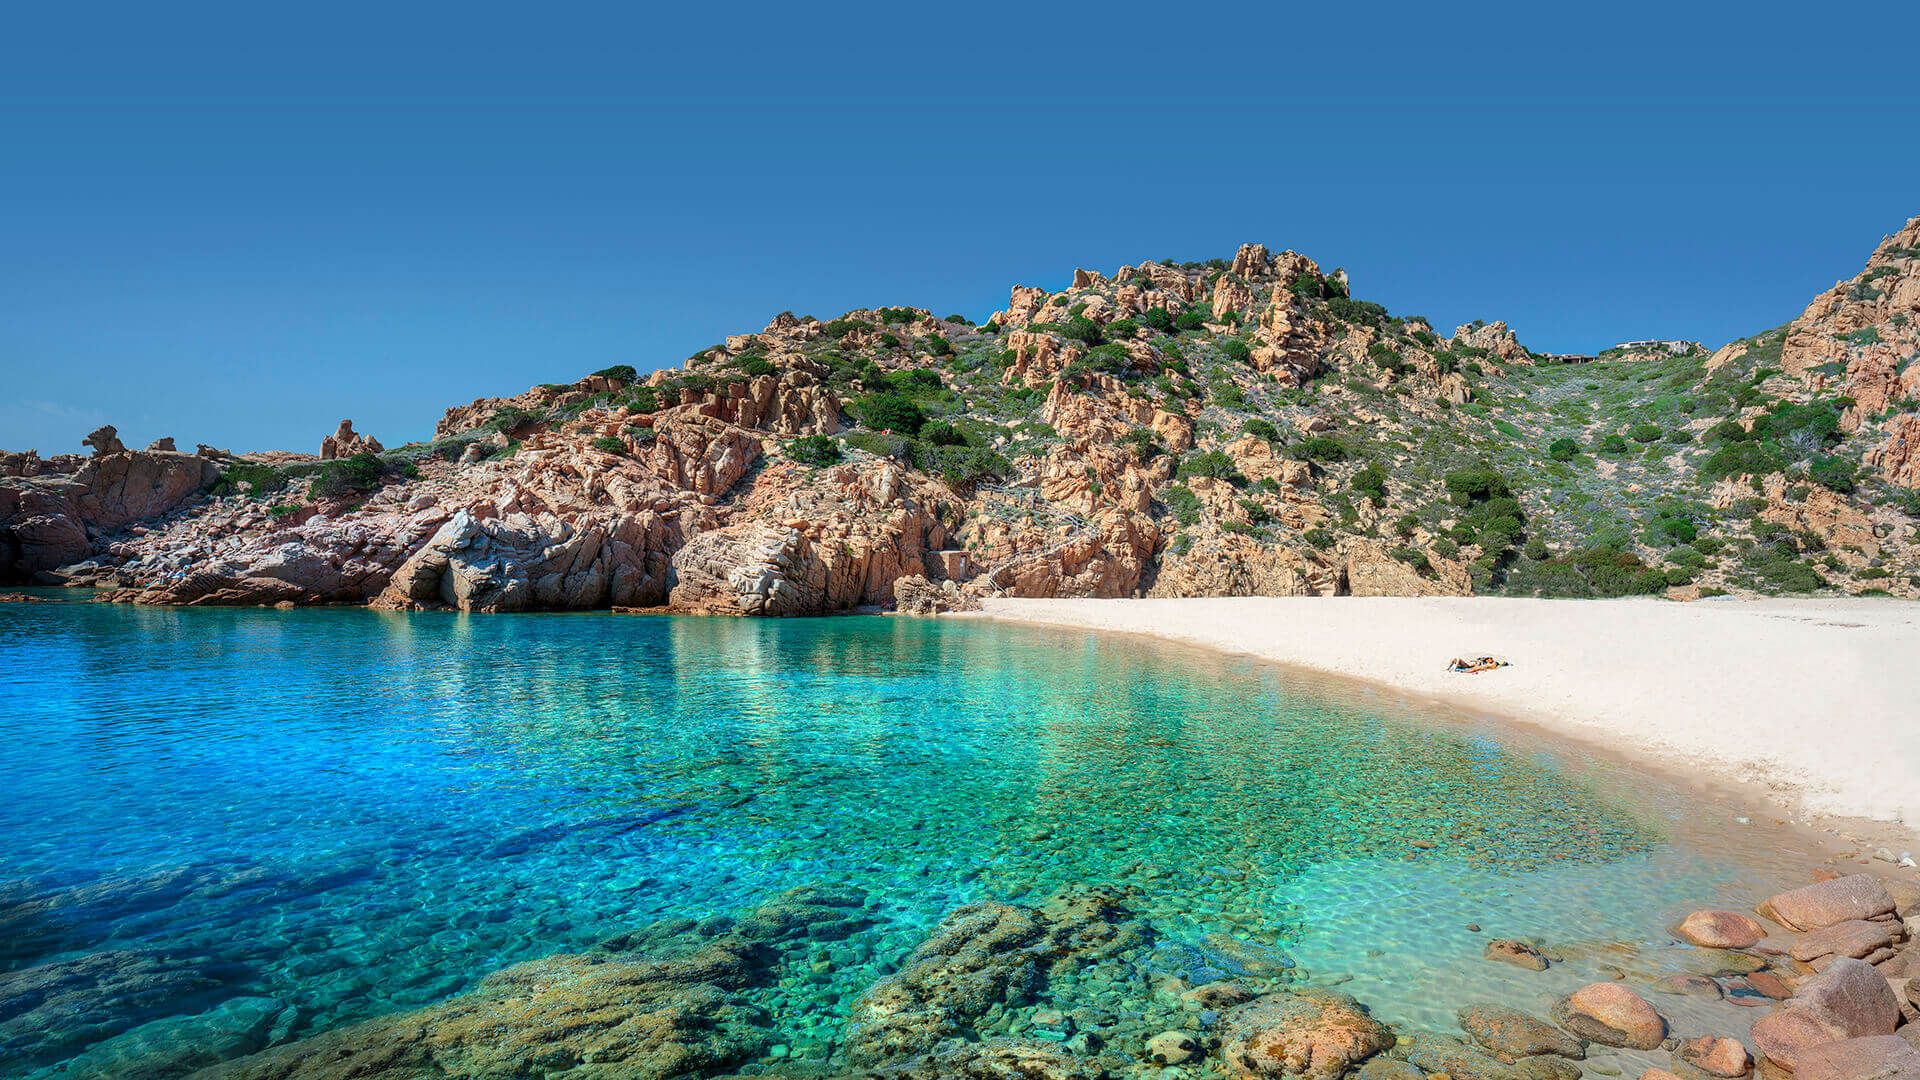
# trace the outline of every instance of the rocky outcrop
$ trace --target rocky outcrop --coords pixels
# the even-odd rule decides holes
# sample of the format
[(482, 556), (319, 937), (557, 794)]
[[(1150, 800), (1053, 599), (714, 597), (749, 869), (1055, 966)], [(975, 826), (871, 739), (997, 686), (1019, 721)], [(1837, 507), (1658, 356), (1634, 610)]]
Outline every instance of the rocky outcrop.
[(124, 453), (126, 448), (117, 436), (117, 429), (111, 425), (105, 425), (91, 433), (82, 440), (82, 444), (93, 448), (93, 456), (99, 456)]
[(349, 457), (361, 453), (380, 454), (384, 449), (378, 440), (355, 432), (350, 418), (341, 421), (334, 434), (322, 438), (318, 457), (323, 460)]
[(1459, 326), (1454, 331), (1451, 341), (1472, 348), (1485, 350), (1497, 359), (1504, 361), (1527, 361), (1530, 357), (1528, 351), (1520, 345), (1515, 334), (1503, 320), (1490, 323), (1478, 323)]
[[(0, 581), (21, 581), (88, 558), (104, 536), (136, 522), (145, 521), (173, 511), (193, 499), (220, 476), (220, 467), (202, 457), (168, 452), (130, 451), (123, 448), (90, 456), (69, 476), (42, 473), (16, 478), (0, 478)], [(96, 447), (121, 445), (115, 437), (97, 432), (89, 438)]]

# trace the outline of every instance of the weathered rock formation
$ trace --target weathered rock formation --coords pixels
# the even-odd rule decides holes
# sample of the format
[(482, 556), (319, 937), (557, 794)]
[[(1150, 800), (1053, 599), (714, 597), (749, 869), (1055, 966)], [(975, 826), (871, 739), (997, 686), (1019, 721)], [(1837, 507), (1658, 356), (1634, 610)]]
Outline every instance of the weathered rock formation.
[(333, 435), (323, 437), (318, 457), (325, 460), (349, 457), (361, 453), (379, 454), (385, 449), (378, 440), (355, 432), (351, 419), (341, 421)]
[(101, 538), (132, 523), (150, 520), (173, 511), (195, 497), (216, 480), (221, 472), (214, 463), (198, 456), (162, 451), (127, 451), (107, 427), (87, 439), (97, 450), (69, 475), (44, 470), (32, 454), (15, 461), (21, 473), (0, 479), (0, 582), (31, 580), (38, 575), (88, 558)]

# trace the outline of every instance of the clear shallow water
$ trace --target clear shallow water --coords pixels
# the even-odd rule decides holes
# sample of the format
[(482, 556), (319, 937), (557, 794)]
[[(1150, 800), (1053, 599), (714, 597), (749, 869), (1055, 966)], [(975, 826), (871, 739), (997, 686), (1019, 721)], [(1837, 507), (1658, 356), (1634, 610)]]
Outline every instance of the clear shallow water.
[(765, 992), (795, 1053), (828, 1053), (853, 996), (899, 961), (950, 908), (980, 898), (1038, 901), (1061, 885), (1111, 881), (1140, 888), (1143, 913), (1170, 942), (1202, 942), (1222, 932), (1291, 960), (1298, 978), (1339, 979), (1392, 1023), (1443, 1027), (1462, 1001), (1564, 988), (1477, 959), (1485, 933), (1647, 940), (1685, 903), (1750, 894), (1783, 878), (1771, 838), (1702, 844), (1696, 826), (1731, 811), (1564, 749), (1264, 665), (1117, 638), (967, 620), (858, 619), (765, 621), (595, 615), (468, 617), (356, 611), (159, 610), (67, 603), (0, 605), (0, 973), (126, 949), (193, 976), (194, 992), (33, 1018), (32, 1032), (0, 1015), (9, 1075), (40, 1075), (64, 1062), (136, 1061), (188, 1017), (241, 1008), (279, 1042), (448, 997), (507, 964), (581, 947), (663, 917), (735, 914), (795, 885), (853, 885), (877, 901), (878, 924), (836, 948), (830, 977)]

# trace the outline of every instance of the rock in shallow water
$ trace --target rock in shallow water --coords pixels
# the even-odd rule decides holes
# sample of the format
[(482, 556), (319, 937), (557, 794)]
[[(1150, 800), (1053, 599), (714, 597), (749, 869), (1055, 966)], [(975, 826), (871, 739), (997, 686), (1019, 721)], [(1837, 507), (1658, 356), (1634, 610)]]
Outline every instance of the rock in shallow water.
[(1609, 1046), (1647, 1050), (1658, 1047), (1666, 1036), (1666, 1022), (1644, 998), (1615, 983), (1595, 983), (1582, 988), (1555, 1003), (1552, 1013), (1555, 1022), (1581, 1037)]
[(1762, 925), (1750, 916), (1736, 912), (1715, 910), (1704, 910), (1691, 913), (1676, 928), (1676, 935), (1694, 945), (1712, 948), (1748, 948), (1766, 935)]
[(1490, 1004), (1473, 1004), (1459, 1010), (1460, 1026), (1478, 1043), (1508, 1063), (1520, 1058), (1549, 1053), (1573, 1059), (1585, 1058), (1585, 1049), (1578, 1039), (1542, 1021), (1517, 1010)]
[(1488, 959), (1507, 963), (1534, 971), (1545, 971), (1550, 963), (1539, 950), (1522, 942), (1506, 939), (1493, 939), (1486, 944), (1484, 956)]
[(1371, 1056), (1394, 1046), (1394, 1033), (1367, 1014), (1354, 998), (1331, 990), (1303, 989), (1292, 992), (1265, 996), (1226, 1012), (1222, 1017), (1221, 1060), (1243, 1077), (1262, 1078), (1292, 1074), (1314, 1080), (1330, 1080)]

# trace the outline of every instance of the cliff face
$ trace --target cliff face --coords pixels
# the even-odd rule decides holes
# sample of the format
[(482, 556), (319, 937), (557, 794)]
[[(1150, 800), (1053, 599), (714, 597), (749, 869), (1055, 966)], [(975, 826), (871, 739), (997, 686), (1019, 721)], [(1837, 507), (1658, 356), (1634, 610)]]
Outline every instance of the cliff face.
[(1535, 355), (1504, 322), (1465, 324), (1443, 339), (1429, 323), (1352, 297), (1348, 278), (1297, 253), (1244, 245), (1232, 260), (1077, 272), (1063, 291), (1020, 285), (984, 326), (907, 307), (858, 310), (827, 322), (788, 314), (645, 377), (623, 367), (448, 409), (431, 442), (384, 451), (343, 422), (320, 456), (128, 451), (104, 428), (92, 458), (0, 458), (0, 530), (7, 574), (110, 586), (116, 599), (165, 604), (347, 603), (489, 611), (627, 606), (748, 615), (814, 614), (891, 603), (936, 611), (980, 596), (1618, 594), (1835, 590), (1916, 594), (1919, 487), (1920, 218), (1789, 325), (1712, 353), (1688, 343), (1634, 343), (1592, 357)]
[(43, 460), (34, 454), (8, 454), (0, 462), (0, 581), (29, 580), (42, 573), (87, 558), (99, 537), (173, 511), (218, 479), (219, 468), (206, 457), (174, 452), (168, 439), (164, 450), (130, 451), (120, 444), (114, 429), (106, 426), (88, 437), (87, 444), (97, 446), (93, 456), (65, 455)]

